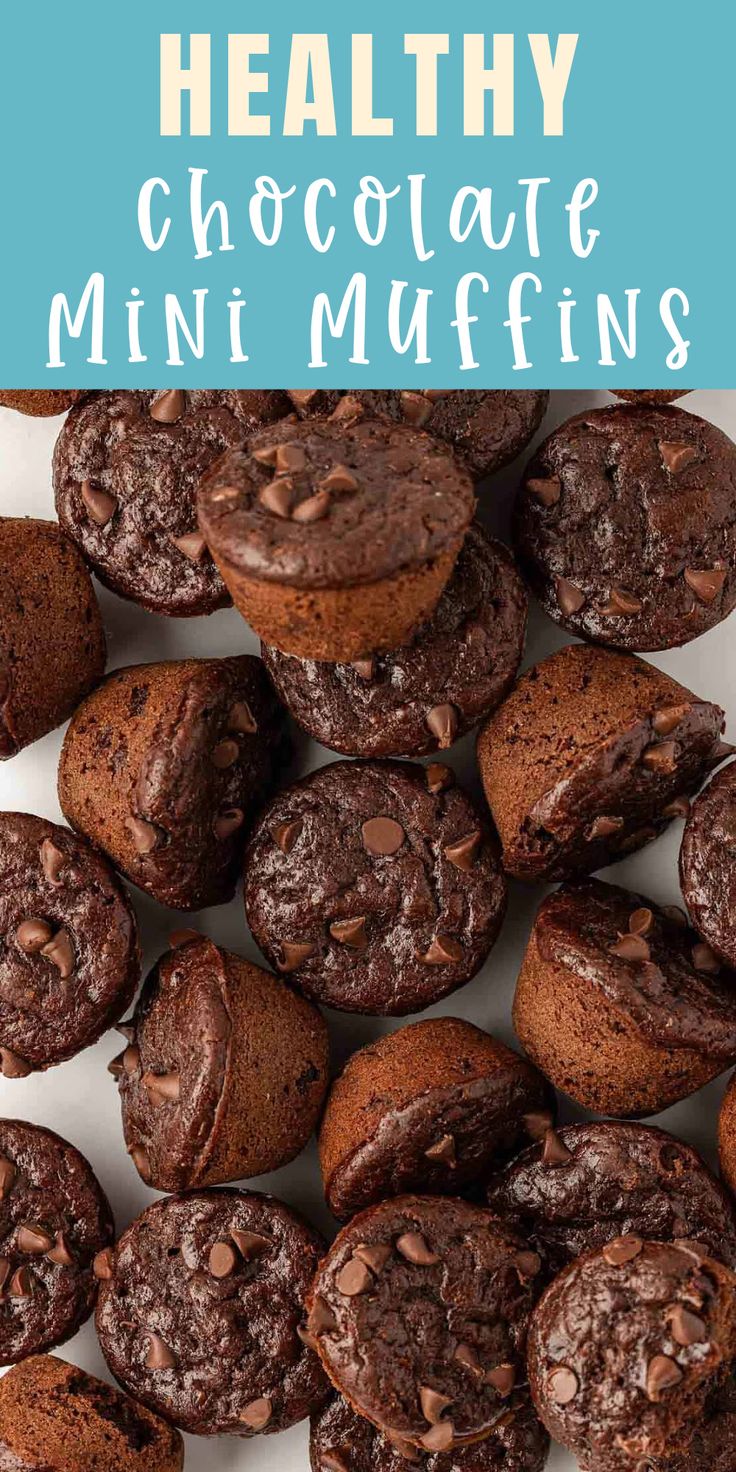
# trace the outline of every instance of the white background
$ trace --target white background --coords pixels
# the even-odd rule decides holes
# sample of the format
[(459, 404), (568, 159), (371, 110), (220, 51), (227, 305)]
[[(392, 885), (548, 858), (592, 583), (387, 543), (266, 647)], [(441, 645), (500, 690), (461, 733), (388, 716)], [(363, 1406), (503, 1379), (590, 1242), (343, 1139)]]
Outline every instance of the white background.
[[(55, 1128), (89, 1158), (111, 1200), (119, 1232), (153, 1199), (124, 1152), (116, 1088), (106, 1066), (122, 1044), (113, 1032), (71, 1062), (21, 1081), (0, 1080), (0, 1115), (28, 1119)], [(234, 609), (196, 620), (166, 620), (99, 589), (108, 638), (108, 667), (187, 655), (220, 655), (257, 650), (257, 641)], [(508, 917), (501, 936), (480, 976), (433, 1011), (467, 1018), (513, 1044), (510, 1011), (513, 989), (531, 920), (543, 891), (512, 884)], [(54, 517), (50, 456), (62, 420), (37, 421), (0, 409), (0, 515)], [(305, 1472), (308, 1467), (306, 1422), (285, 1434), (248, 1440), (187, 1438), (186, 1471)], [(698, 693), (723, 705), (736, 730), (736, 676), (733, 659), (736, 616), (687, 647), (649, 658)], [(22, 810), (62, 822), (56, 794), (56, 769), (63, 731), (58, 730), (0, 767), (0, 810)], [(133, 896), (141, 928), (146, 969), (166, 946), (168, 932), (181, 922), (198, 926), (220, 944), (261, 961), (245, 925), (241, 899), (185, 920), (134, 890)], [(683, 825), (677, 821), (660, 840), (615, 867), (611, 877), (662, 902), (679, 900), (676, 860)], [(291, 1166), (253, 1184), (276, 1193), (329, 1233), (331, 1224), (323, 1202), (314, 1144)], [(714, 1158), (716, 1119), (723, 1079), (662, 1116), (660, 1122)], [(401, 1023), (329, 1013), (335, 1067), (350, 1052), (379, 1033)], [(509, 505), (523, 460), (486, 484), (480, 493), (480, 514), (492, 529), (504, 536)], [(736, 391), (694, 392), (681, 404), (711, 420), (736, 439)], [(568, 640), (537, 608), (532, 606), (525, 664), (532, 663)], [(91, 1322), (60, 1353), (88, 1370), (108, 1378)], [(607, 399), (607, 395), (576, 392), (554, 392), (542, 434), (573, 413)], [(449, 759), (467, 784), (477, 793), (472, 734), (455, 747)], [(332, 759), (325, 749), (303, 744), (303, 770)], [(557, 1449), (549, 1463), (550, 1472), (571, 1472), (575, 1464)], [(575, 1113), (563, 1104), (563, 1118)]]

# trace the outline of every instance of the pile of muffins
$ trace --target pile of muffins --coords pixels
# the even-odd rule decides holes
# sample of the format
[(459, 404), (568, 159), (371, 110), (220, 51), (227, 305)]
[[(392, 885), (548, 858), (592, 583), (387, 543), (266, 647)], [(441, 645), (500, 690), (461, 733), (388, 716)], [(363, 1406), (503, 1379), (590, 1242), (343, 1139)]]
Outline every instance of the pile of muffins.
[[(548, 395), (529, 391), (198, 391), (1, 392), (0, 403), (33, 415), (68, 411), (53, 456), (58, 522), (0, 519), (0, 758), (12, 756), (68, 719), (57, 786), (67, 828), (26, 813), (0, 813), (0, 1071), (11, 1080), (64, 1063), (116, 1026), (124, 1044), (108, 1068), (120, 1093), (123, 1150), (158, 1198), (117, 1237), (109, 1205), (86, 1159), (53, 1131), (16, 1119), (0, 1119), (0, 1363), (0, 1465), (41, 1472), (171, 1472), (184, 1466), (182, 1433), (256, 1437), (310, 1418), (312, 1472), (542, 1472), (552, 1436), (589, 1472), (734, 1472), (736, 1443), (736, 1082), (727, 1089), (719, 1127), (722, 1184), (692, 1147), (644, 1122), (736, 1064), (736, 769), (720, 709), (637, 656), (683, 645), (726, 618), (736, 604), (736, 444), (658, 391), (575, 416), (544, 440), (525, 470), (514, 507), (514, 556), (475, 519), (477, 484), (519, 455), (540, 427)], [(521, 1053), (452, 1015), (408, 1023), (356, 1052), (332, 1080), (323, 1007), (386, 1018), (420, 1013), (467, 983), (483, 966), (504, 924), (508, 877), (547, 887), (532, 926), (512, 1008)], [(183, 618), (234, 604), (262, 641), (262, 656), (172, 660), (105, 671), (105, 636), (90, 574), (148, 611)], [(184, 925), (142, 984), (137, 920), (125, 881), (181, 913), (229, 902), (242, 876), (246, 923), (265, 960), (259, 967)], [(289, 1205), (232, 1185), (287, 1165), (317, 1131), (325, 1203), (340, 1226), (331, 1246)], [(680, 910), (591, 876), (683, 820)], [(556, 623), (579, 638), (521, 675), (529, 588)], [(101, 1349), (120, 1392), (50, 1354), (94, 1312)], [(484, 810), (456, 781), (443, 753), (475, 727)], [(290, 721), (342, 758), (294, 781)], [(558, 1092), (601, 1119), (558, 1125)]]

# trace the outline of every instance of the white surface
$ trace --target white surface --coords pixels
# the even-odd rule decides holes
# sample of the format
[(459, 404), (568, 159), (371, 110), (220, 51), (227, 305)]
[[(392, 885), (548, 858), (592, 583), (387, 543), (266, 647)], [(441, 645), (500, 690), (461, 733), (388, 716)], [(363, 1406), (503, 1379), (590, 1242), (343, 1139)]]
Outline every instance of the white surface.
[[(117, 1034), (108, 1034), (97, 1046), (52, 1071), (13, 1082), (0, 1078), (0, 1115), (25, 1118), (55, 1128), (87, 1155), (110, 1197), (119, 1231), (153, 1199), (124, 1152), (116, 1088), (105, 1067), (121, 1046)], [(257, 649), (257, 642), (234, 609), (196, 620), (170, 620), (147, 613), (99, 588), (109, 643), (108, 667), (187, 655), (219, 655)], [(504, 930), (480, 976), (432, 1011), (465, 1017), (513, 1044), (510, 1011), (513, 989), (531, 920), (543, 891), (514, 884)], [(0, 515), (54, 517), (50, 472), (52, 448), (62, 420), (36, 421), (0, 409)], [(308, 1465), (306, 1422), (286, 1434), (250, 1440), (187, 1438), (186, 1472), (231, 1472), (306, 1472)], [(732, 657), (736, 617), (683, 649), (649, 657), (696, 692), (722, 704), (736, 728), (736, 673)], [(58, 730), (0, 767), (0, 810), (25, 810), (62, 822), (56, 794), (56, 771), (62, 733)], [(133, 889), (145, 951), (146, 969), (165, 947), (168, 933), (178, 922), (198, 926), (223, 945), (261, 961), (245, 925), (241, 899), (184, 920)], [(665, 903), (679, 900), (676, 860), (683, 824), (675, 822), (664, 837), (610, 871), (616, 880)], [(315, 1149), (312, 1144), (295, 1164), (255, 1183), (297, 1207), (328, 1233), (331, 1225), (323, 1203)], [(661, 1115), (660, 1122), (714, 1158), (716, 1118), (724, 1080)], [(401, 1023), (329, 1013), (335, 1065), (369, 1039)], [(481, 515), (494, 530), (504, 533), (509, 502), (518, 474), (518, 464), (487, 483), (481, 494)], [(736, 438), (736, 390), (693, 393), (682, 405), (705, 416)], [(567, 641), (567, 637), (533, 606), (525, 661), (528, 665)], [(109, 1379), (91, 1322), (59, 1352), (88, 1370)], [(607, 399), (603, 394), (561, 392), (553, 394), (542, 434), (576, 411)], [(472, 735), (454, 749), (449, 760), (477, 796)], [(303, 746), (303, 770), (333, 759), (324, 748)], [(549, 1472), (572, 1472), (574, 1463), (557, 1449), (549, 1461)]]

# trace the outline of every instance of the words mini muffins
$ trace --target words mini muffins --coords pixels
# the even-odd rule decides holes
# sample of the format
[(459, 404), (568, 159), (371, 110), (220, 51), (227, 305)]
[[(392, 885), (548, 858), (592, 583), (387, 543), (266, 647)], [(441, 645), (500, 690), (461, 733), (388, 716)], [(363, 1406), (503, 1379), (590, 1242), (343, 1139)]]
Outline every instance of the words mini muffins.
[(260, 816), (245, 855), (244, 892), (247, 919), (254, 937), (269, 961), (310, 997), (340, 1010), (382, 1015), (399, 1015), (422, 1010), (468, 981), (482, 966), (500, 930), (506, 905), (506, 884), (500, 868), (495, 839), (446, 766), (425, 768), (408, 762), (342, 762), (330, 764), (280, 792)]
[(289, 419), (251, 438), (246, 447), (223, 456), (199, 484), (198, 503), (200, 527), (237, 607), (265, 643), (302, 658), (350, 662), (377, 649), (396, 649), (432, 613), (450, 576), (476, 505), (470, 477), (444, 445), (425, 433), (376, 420), (300, 421)]
[(553, 1094), (543, 1077), (524, 1059), (482, 1030), (458, 1018), (440, 1017), (399, 1029), (354, 1053), (332, 1087), (319, 1133), (320, 1161), (328, 1206), (336, 1217), (346, 1219), (382, 1198), (420, 1189), (425, 1193), (458, 1194), (471, 1182), (486, 1175), (491, 1164), (521, 1142), (531, 1138), (552, 1121)]
[(540, 447), (526, 471), (516, 506), (515, 543), (525, 575), (549, 615), (574, 633), (599, 642), (633, 650), (657, 650), (685, 644), (720, 622), (736, 605), (736, 445), (715, 426), (678, 408), (614, 405), (575, 417), (554, 431)]
[(14, 1368), (0, 1380), (0, 1463), (13, 1472), (99, 1472), (103, 1468), (116, 1472), (181, 1472), (184, 1462), (184, 1446), (179, 1432), (114, 1388), (65, 1361), (48, 1355), (35, 1357)]
[(526, 1331), (542, 1260), (512, 1231), (485, 1210), (456, 1199), (403, 1195), (364, 1210), (340, 1231), (319, 1267), (307, 1301), (307, 1327), (332, 1382), (352, 1407), (390, 1438), (428, 1452), (446, 1452), (486, 1438), (503, 1415), (509, 1395), (526, 1377), (524, 1358)]
[(65, 738), (59, 765), (59, 801), (70, 824), (98, 844), (135, 883), (163, 903), (186, 911), (224, 902), (232, 895), (248, 822), (255, 807), (262, 803), (285, 751), (282, 715), (258, 659), (250, 655), (223, 659), (185, 660), (128, 667), (114, 672), (77, 710)]
[(467, 533), (452, 576), (431, 618), (420, 627), (410, 645), (345, 664), (299, 659), (263, 645), (262, 657), (280, 697), (296, 721), (325, 746), (352, 756), (415, 756), (446, 749), (498, 705), (513, 684), (522, 655), (526, 625), (527, 600), (523, 584), (509, 552), (475, 521)]
[(257, 390), (174, 390), (162, 391), (108, 391), (95, 394), (75, 409), (62, 429), (54, 454), (54, 484), (59, 521), (104, 583), (120, 594), (157, 613), (179, 616), (206, 614), (228, 602), (228, 596), (196, 525), (195, 492), (198, 479), (225, 450), (239, 444), (260, 426), (281, 417), (291, 406), (282, 393)]
[(537, 1411), (552, 1436), (576, 1455), (584, 1472), (594, 1472), (610, 1464), (635, 1468), (661, 1456), (666, 1467), (668, 1456), (688, 1448), (701, 1425), (711, 1393), (717, 1391), (736, 1355), (736, 1274), (689, 1243), (668, 1244), (622, 1237), (573, 1261), (552, 1283), (534, 1311), (529, 1332), (529, 1379)]
[(541, 422), (550, 397), (546, 390), (477, 390), (350, 390), (312, 390), (289, 390), (290, 397), (298, 413), (305, 417), (331, 417), (343, 421), (371, 416), (384, 418), (428, 432), (448, 444), (468, 467), (475, 479), (481, 479), (506, 465), (527, 445)]
[(97, 1288), (93, 1267), (94, 1257), (112, 1241), (114, 1229), (110, 1206), (88, 1162), (75, 1148), (52, 1131), (33, 1124), (12, 1120), (0, 1120), (0, 1229), (2, 1233), (2, 1256), (0, 1263), (3, 1309), (0, 1319), (0, 1363), (8, 1364), (69, 1340), (93, 1310)]
[(54, 523), (29, 519), (0, 518), (0, 759), (8, 758), (64, 722), (78, 703), (102, 676), (105, 664), (105, 636), (91, 580), (79, 553)]
[(93, 1043), (130, 1005), (141, 974), (136, 920), (128, 896), (104, 856), (69, 830), (29, 814), (0, 813), (0, 1070), (6, 1078), (18, 1078), (59, 1063)]
[(110, 1067), (119, 1084), (126, 1146), (143, 1180), (158, 1190), (175, 1190), (256, 1176), (284, 1165), (298, 1154), (314, 1129), (328, 1083), (328, 1031), (317, 1009), (277, 978), (202, 938), (189, 940), (160, 959), (146, 982), (132, 1022), (125, 1029), (129, 1045)]
[(725, 719), (721, 708), (697, 696), (642, 660), (579, 644), (566, 646), (523, 674), (509, 697), (479, 732), (477, 752), (484, 790), (502, 841), (504, 868), (517, 878), (533, 881), (562, 879), (602, 867), (651, 841), (675, 818), (687, 812), (687, 797), (732, 749), (719, 740)]
[(517, 984), (513, 1010), (514, 1026), (525, 1049), (554, 1085), (594, 1112), (616, 1115), (651, 1115), (688, 1096), (736, 1060), (736, 990), (732, 975), (719, 976), (718, 960), (689, 927), (683, 913), (659, 907), (642, 896), (595, 879), (564, 887), (547, 897), (539, 908)]
[(96, 1322), (101, 1347), (111, 1371), (132, 1396), (181, 1429), (202, 1436), (225, 1434), (245, 1437), (284, 1430), (316, 1410), (327, 1396), (327, 1383), (315, 1353), (301, 1331), (304, 1300), (325, 1244), (298, 1214), (273, 1197), (224, 1189), (191, 1192), (158, 1200), (128, 1227), (113, 1250), (97, 1263), (100, 1283)]

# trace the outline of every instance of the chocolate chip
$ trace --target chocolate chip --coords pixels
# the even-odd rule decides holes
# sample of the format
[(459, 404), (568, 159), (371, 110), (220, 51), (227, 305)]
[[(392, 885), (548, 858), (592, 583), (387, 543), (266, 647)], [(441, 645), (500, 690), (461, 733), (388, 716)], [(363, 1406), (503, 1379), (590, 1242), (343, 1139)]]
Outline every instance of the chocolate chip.
[(249, 1402), (239, 1416), (239, 1420), (256, 1432), (263, 1430), (270, 1421), (272, 1416), (272, 1403), (268, 1398), (262, 1397)]
[(689, 813), (691, 804), (689, 799), (686, 795), (681, 795), (674, 799), (662, 809), (662, 816), (669, 819), (673, 819), (686, 818)]
[(577, 1395), (579, 1387), (578, 1379), (574, 1371), (565, 1366), (560, 1366), (552, 1370), (548, 1378), (548, 1391), (552, 1400), (557, 1404), (563, 1406), (569, 1404)]
[(69, 1247), (67, 1240), (63, 1231), (56, 1232), (56, 1237), (54, 1245), (46, 1254), (47, 1259), (57, 1265), (68, 1267), (72, 1267), (76, 1265), (76, 1260)]
[(93, 1260), (93, 1271), (95, 1278), (101, 1281), (111, 1281), (114, 1275), (114, 1256), (113, 1251), (109, 1246), (96, 1254)]
[(58, 887), (60, 883), (60, 874), (66, 862), (64, 854), (50, 839), (44, 839), (40, 847), (40, 859), (45, 878), (54, 887)]
[(337, 1275), (335, 1281), (336, 1288), (344, 1297), (354, 1297), (362, 1295), (371, 1289), (374, 1284), (374, 1278), (368, 1267), (360, 1258), (353, 1256), (343, 1267)]
[(666, 1310), (665, 1317), (669, 1323), (672, 1336), (676, 1343), (683, 1347), (689, 1347), (707, 1341), (709, 1337), (706, 1323), (703, 1319), (686, 1308), (681, 1304), (676, 1304)]
[(526, 483), (526, 490), (547, 509), (559, 502), (562, 488), (561, 480), (555, 476), (547, 478), (531, 478)]
[(159, 834), (154, 825), (139, 817), (130, 816), (125, 819), (125, 825), (130, 833), (134, 847), (139, 855), (145, 856), (154, 851), (159, 842)]
[(208, 1266), (210, 1274), (217, 1279), (223, 1279), (230, 1275), (237, 1265), (237, 1255), (233, 1248), (228, 1242), (220, 1241), (214, 1243), (210, 1250), (208, 1258)]
[(278, 471), (282, 473), (298, 473), (305, 469), (307, 461), (305, 451), (301, 446), (291, 443), (278, 444), (275, 453), (275, 464)]
[(328, 930), (333, 939), (353, 949), (362, 950), (366, 948), (368, 943), (366, 932), (366, 922), (365, 917), (355, 917), (331, 923)]
[(13, 1187), (16, 1177), (16, 1167), (10, 1160), (3, 1156), (0, 1156), (0, 1201), (4, 1201), (11, 1191)]
[(455, 1140), (452, 1134), (445, 1134), (439, 1141), (424, 1152), (427, 1159), (446, 1165), (451, 1169), (455, 1168), (457, 1161), (456, 1147)]
[(240, 492), (238, 488), (234, 486), (221, 486), (213, 489), (209, 494), (211, 502), (215, 504), (233, 507), (235, 503), (239, 501), (240, 497)]
[(228, 729), (237, 733), (250, 735), (258, 733), (258, 724), (251, 708), (247, 701), (241, 700), (234, 703), (230, 709), (227, 721)]
[(242, 1229), (233, 1228), (230, 1235), (244, 1260), (251, 1261), (261, 1256), (271, 1245), (271, 1239), (258, 1233)]
[(170, 390), (163, 393), (151, 403), (149, 412), (152, 419), (158, 423), (167, 424), (172, 424), (178, 421), (185, 412), (186, 404), (185, 393), (181, 390)]
[(682, 1380), (683, 1373), (680, 1367), (671, 1357), (664, 1355), (657, 1355), (648, 1363), (646, 1378), (646, 1393), (649, 1400), (656, 1403), (661, 1399), (663, 1392), (672, 1388)]
[(351, 667), (361, 679), (368, 682), (374, 678), (375, 670), (375, 660), (371, 657), (365, 657), (351, 662)]
[(656, 773), (668, 774), (674, 771), (677, 765), (677, 749), (674, 741), (665, 741), (650, 745), (644, 751), (641, 758), (642, 765), (649, 771)]
[(191, 942), (199, 941), (204, 938), (201, 932), (187, 927), (183, 927), (169, 933), (168, 942), (170, 949), (175, 950)]
[(34, 954), (40, 951), (47, 942), (51, 940), (53, 933), (52, 928), (44, 920), (34, 918), (23, 921), (18, 927), (15, 934), (16, 941), (21, 950), (28, 954)]
[(474, 865), (482, 840), (481, 830), (475, 830), (460, 839), (444, 847), (444, 854), (448, 861), (463, 872), (470, 872)]
[(260, 448), (255, 449), (252, 453), (253, 458), (258, 464), (273, 468), (276, 464), (276, 459), (278, 446), (274, 444)]
[(396, 1242), (396, 1249), (405, 1259), (414, 1265), (421, 1266), (431, 1266), (437, 1264), (440, 1260), (439, 1256), (430, 1248), (422, 1234), (415, 1232), (408, 1232), (401, 1235)]
[(600, 613), (607, 616), (631, 617), (641, 612), (644, 606), (642, 600), (631, 591), (619, 585), (611, 587), (607, 603), (599, 608)]
[(702, 941), (694, 946), (691, 953), (693, 965), (697, 971), (707, 974), (715, 975), (720, 972), (721, 967), (718, 959), (710, 946)]
[(426, 952), (418, 957), (426, 965), (439, 965), (456, 964), (463, 959), (463, 948), (453, 937), (437, 935), (432, 940)]
[(145, 1361), (145, 1367), (150, 1370), (161, 1371), (176, 1367), (176, 1360), (171, 1350), (157, 1334), (151, 1332), (148, 1336), (149, 1349)]
[(150, 1184), (152, 1177), (152, 1172), (147, 1151), (140, 1145), (134, 1145), (128, 1148), (128, 1152), (141, 1178), (146, 1184)]
[(544, 1141), (546, 1134), (553, 1128), (553, 1115), (549, 1110), (543, 1111), (530, 1111), (523, 1115), (522, 1121), (527, 1134), (535, 1141)]
[(342, 464), (332, 468), (322, 480), (320, 484), (324, 490), (330, 492), (353, 491), (359, 489), (359, 482), (350, 470)]
[(225, 739), (216, 744), (212, 752), (212, 762), (217, 770), (226, 770), (237, 762), (240, 754), (238, 743), (232, 739)]
[(421, 1437), (421, 1444), (428, 1452), (439, 1453), (447, 1451), (452, 1447), (455, 1432), (453, 1422), (444, 1419), (435, 1425)]
[(558, 604), (563, 614), (567, 617), (580, 611), (586, 602), (586, 595), (566, 578), (558, 577), (556, 581), (556, 594)]
[(242, 809), (235, 807), (229, 807), (221, 810), (213, 823), (213, 831), (216, 838), (221, 841), (225, 841), (242, 827), (245, 816)]
[(537, 1276), (541, 1270), (542, 1262), (540, 1255), (534, 1251), (521, 1251), (516, 1253), (513, 1259), (513, 1264), (523, 1282), (531, 1279)]
[(160, 1101), (179, 1102), (180, 1096), (180, 1076), (178, 1072), (170, 1072), (162, 1074), (156, 1074), (150, 1071), (143, 1074), (142, 1083), (150, 1095), (158, 1096)]
[(370, 853), (377, 856), (391, 856), (401, 848), (405, 841), (406, 836), (405, 831), (401, 824), (386, 816), (378, 816), (368, 820), (362, 824), (362, 838), (365, 849)]
[(403, 391), (400, 395), (400, 404), (402, 415), (406, 422), (416, 428), (422, 428), (428, 421), (432, 412), (432, 404), (421, 392)]
[(31, 1222), (21, 1224), (18, 1229), (16, 1240), (18, 1250), (29, 1255), (44, 1255), (54, 1246), (54, 1240), (43, 1227), (36, 1223)]
[(419, 1386), (419, 1398), (422, 1414), (430, 1424), (435, 1425), (439, 1423), (445, 1410), (453, 1403), (452, 1398), (448, 1397), (428, 1386)]
[(140, 1050), (135, 1044), (131, 1044), (122, 1054), (122, 1063), (123, 1069), (127, 1076), (132, 1077), (137, 1073), (140, 1067)]
[(692, 708), (688, 703), (669, 707), (656, 711), (652, 719), (653, 730), (660, 736), (668, 735), (677, 728), (685, 717), (691, 712)]
[(687, 442), (679, 441), (659, 441), (659, 448), (663, 463), (669, 473), (676, 474), (695, 461), (698, 457), (697, 447)]
[(459, 1343), (453, 1355), (454, 1360), (475, 1375), (480, 1376), (483, 1372), (479, 1358), (473, 1347), (464, 1343)]
[(608, 1264), (615, 1267), (624, 1265), (634, 1260), (641, 1253), (643, 1245), (642, 1239), (634, 1233), (614, 1238), (603, 1247), (602, 1254)]
[(387, 1244), (376, 1243), (374, 1244), (360, 1244), (354, 1250), (353, 1256), (357, 1258), (367, 1266), (376, 1277), (382, 1272), (392, 1255), (392, 1247)]
[(117, 509), (117, 500), (111, 495), (104, 491), (93, 486), (89, 480), (85, 480), (80, 487), (80, 495), (89, 517), (99, 527), (105, 527), (113, 517)]
[(508, 1363), (503, 1363), (486, 1372), (485, 1379), (497, 1392), (502, 1399), (507, 1398), (513, 1390), (516, 1382), (516, 1372), (514, 1366)]
[(338, 403), (330, 418), (332, 421), (343, 422), (362, 418), (364, 413), (364, 407), (360, 400), (351, 395), (344, 395)]
[(308, 1316), (308, 1329), (314, 1336), (334, 1332), (338, 1326), (336, 1317), (326, 1301), (321, 1296), (317, 1295)]
[(634, 935), (645, 936), (651, 931), (654, 920), (653, 912), (647, 907), (640, 907), (633, 911), (629, 919), (629, 932)]
[(686, 568), (684, 574), (685, 581), (701, 603), (708, 604), (713, 603), (722, 590), (726, 577), (726, 570), (717, 568), (705, 569), (696, 569)]
[(62, 980), (68, 979), (75, 971), (75, 957), (70, 937), (66, 929), (60, 929), (52, 939), (41, 948), (40, 954), (56, 967)]
[(435, 795), (454, 785), (454, 773), (452, 769), (440, 763), (430, 763), (426, 768), (426, 779), (429, 792)]
[(586, 835), (589, 840), (595, 840), (610, 837), (620, 831), (624, 823), (623, 817), (605, 816), (599, 816), (591, 824)]
[(279, 970), (286, 973), (296, 970), (303, 962), (316, 954), (316, 946), (311, 942), (300, 942), (282, 941), (281, 946), (282, 957), (277, 963)]
[(201, 533), (194, 531), (180, 536), (169, 535), (171, 542), (187, 559), (193, 562), (201, 561), (206, 548), (205, 538)]
[(574, 1157), (556, 1130), (550, 1128), (545, 1132), (542, 1156), (542, 1165), (549, 1167), (554, 1167), (568, 1164)]
[(4, 1077), (14, 1079), (27, 1077), (32, 1071), (31, 1065), (19, 1055), (6, 1047), (0, 1047), (0, 1071)]
[(275, 826), (271, 831), (272, 836), (279, 849), (286, 855), (291, 853), (303, 829), (303, 819), (298, 819), (291, 821), (287, 821)]
[(331, 501), (329, 492), (325, 490), (319, 490), (312, 495), (295, 506), (292, 513), (292, 519), (301, 524), (311, 524), (324, 518), (330, 509)]
[(447, 703), (435, 706), (429, 711), (425, 719), (425, 723), (430, 732), (436, 739), (440, 749), (448, 749), (456, 739), (459, 723), (456, 708), (451, 704)]
[(15, 1271), (9, 1285), (8, 1292), (10, 1297), (25, 1298), (30, 1298), (33, 1294), (33, 1279), (29, 1270), (26, 1266), (22, 1266)]
[(620, 937), (616, 943), (609, 947), (609, 953), (632, 963), (645, 963), (651, 959), (650, 947), (642, 935), (636, 934), (627, 934)]
[(282, 519), (290, 519), (293, 500), (293, 483), (287, 478), (280, 480), (274, 480), (261, 491), (258, 497), (258, 502), (265, 510)]

